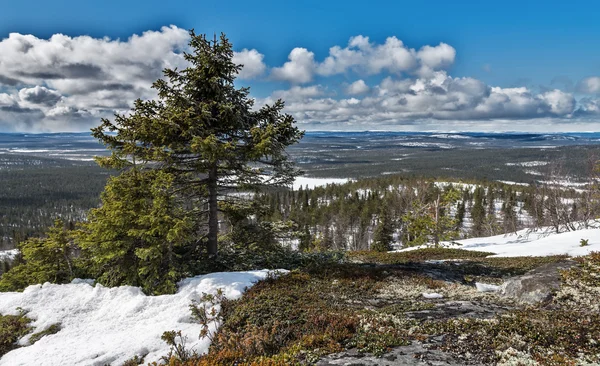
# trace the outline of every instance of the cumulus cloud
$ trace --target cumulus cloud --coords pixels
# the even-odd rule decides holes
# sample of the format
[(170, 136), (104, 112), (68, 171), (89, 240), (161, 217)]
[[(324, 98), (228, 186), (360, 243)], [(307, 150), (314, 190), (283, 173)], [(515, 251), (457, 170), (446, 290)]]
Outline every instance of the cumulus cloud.
[(384, 72), (399, 75), (405, 73), (419, 74), (423, 76), (433, 73), (434, 71), (446, 69), (454, 63), (456, 52), (453, 47), (445, 43), (434, 46), (427, 45), (417, 50), (407, 47), (398, 37), (388, 37), (383, 44), (374, 43), (366, 36), (359, 35), (351, 38), (345, 48), (337, 45), (330, 48), (328, 56), (321, 62), (317, 62), (313, 53), (304, 48), (294, 48), (289, 56), (289, 61), (279, 68), (275, 68), (272, 73), (274, 79), (288, 81), (294, 83), (306, 83), (312, 81), (315, 75), (329, 76), (351, 72), (368, 75), (380, 74)]
[(254, 49), (250, 50), (244, 49), (239, 52), (234, 52), (233, 62), (239, 65), (243, 65), (242, 69), (239, 74), (239, 78), (244, 79), (252, 79), (263, 75), (267, 68), (263, 61), (264, 55), (260, 53)]
[(16, 105), (17, 103), (14, 97), (13, 96), (6, 93), (0, 93), (0, 107), (4, 107)]
[(356, 95), (363, 94), (369, 91), (370, 89), (368, 85), (361, 79), (360, 79), (356, 81), (347, 86), (345, 90), (347, 94), (352, 95)]
[(577, 116), (584, 117), (593, 116), (595, 117), (600, 116), (600, 99), (596, 99), (588, 97), (582, 98), (579, 102), (579, 108), (573, 113)]
[[(264, 60), (265, 56), (255, 49), (244, 49), (234, 53), (233, 61), (243, 65), (238, 77), (246, 80), (264, 77), (291, 83), (289, 89), (273, 91), (268, 98), (258, 99), (257, 104), (270, 103), (279, 98), (286, 100), (286, 111), (293, 114), (299, 122), (323, 126), (332, 125), (339, 127), (420, 124), (422, 120), (455, 124), (459, 121), (481, 121), (552, 120), (571, 121), (577, 118), (593, 119), (600, 115), (600, 77), (582, 79), (576, 90), (588, 94), (597, 94), (576, 101), (572, 94), (558, 89), (539, 90), (520, 86), (512, 88), (494, 87), (474, 78), (449, 76), (448, 71), (455, 61), (457, 51), (447, 43), (411, 48), (395, 37), (389, 37), (382, 43), (374, 42), (364, 35), (351, 37), (346, 46), (333, 46), (322, 60), (317, 60), (313, 52), (305, 48), (294, 48), (283, 65), (269, 69)], [(187, 50), (188, 31), (172, 26), (131, 36), (127, 39), (94, 38), (87, 36), (73, 37), (57, 34), (47, 39), (15, 33), (0, 41), (0, 130), (41, 131), (85, 130), (98, 124), (100, 117), (109, 117), (116, 112), (126, 112), (136, 98), (148, 99), (157, 97), (150, 83), (161, 77), (163, 68), (187, 67), (182, 52)], [(320, 85), (310, 85), (317, 78)], [(348, 84), (343, 80), (356, 80)]]
[(287, 90), (277, 90), (272, 93), (272, 99), (282, 99), (288, 101), (300, 101), (305, 100), (308, 98), (312, 98), (324, 95), (325, 93), (321, 85), (314, 85), (306, 87), (294, 86)]
[(583, 93), (594, 94), (600, 94), (600, 77), (589, 77), (582, 80), (581, 81), (578, 85), (578, 91), (579, 91)]
[[(468, 77), (457, 78), (451, 77), (444, 71), (438, 71), (426, 77), (408, 78), (398, 78), (388, 77), (382, 80), (369, 95), (360, 98), (336, 99), (326, 95), (314, 95), (306, 94), (289, 100), (286, 109), (302, 123), (343, 127), (361, 126), (362, 128), (383, 125), (388, 126), (419, 123), (419, 121), (438, 121), (448, 123), (460, 121), (521, 120), (564, 118), (570, 118), (576, 107), (576, 101), (572, 95), (558, 90), (536, 93), (526, 87), (514, 88), (491, 87), (481, 81)], [(270, 102), (274, 96), (263, 101)]]
[[(60, 124), (61, 128), (81, 130), (98, 123), (97, 119), (90, 117), (96, 114), (110, 115), (116, 111), (126, 110), (136, 98), (151, 98), (156, 95), (150, 87), (152, 82), (162, 76), (162, 70), (166, 67), (181, 67), (186, 64), (181, 53), (187, 46), (189, 36), (186, 30), (171, 26), (133, 36), (126, 40), (103, 38), (94, 38), (87, 36), (71, 37), (57, 33), (48, 39), (15, 33), (0, 41), (0, 87), (17, 97), (19, 108), (29, 108), (37, 116), (42, 116), (38, 122), (30, 121), (24, 126), (51, 128), (57, 123), (46, 123), (45, 119), (53, 119), (76, 115), (76, 119), (70, 118), (72, 125), (66, 126)], [(14, 116), (14, 110), (9, 116), (5, 110), (0, 116), (0, 129), (9, 130), (23, 127)], [(62, 110), (71, 113), (57, 113)]]
[(288, 81), (292, 83), (306, 83), (312, 81), (314, 73), (315, 66), (314, 53), (309, 51), (305, 48), (294, 48), (290, 53), (288, 57), (289, 61), (285, 63), (282, 67), (274, 68), (271, 73), (272, 77), (277, 80)]
[[(0, 130), (14, 130), (19, 128), (84, 130), (99, 123), (99, 118), (128, 110), (136, 98), (148, 99), (157, 96), (151, 86), (152, 82), (163, 76), (163, 68), (187, 67), (182, 52), (188, 49), (189, 31), (171, 25), (156, 31), (149, 31), (123, 39), (95, 38), (87, 36), (71, 37), (57, 33), (47, 39), (12, 32), (7, 38), (0, 40), (0, 91), (10, 96), (10, 112), (6, 96), (0, 97), (3, 108), (0, 112)], [(234, 62), (244, 65), (238, 76), (243, 79), (255, 78), (265, 73), (264, 55), (253, 49), (245, 49), (234, 53)], [(16, 115), (33, 114), (39, 121), (29, 118), (26, 124), (18, 123), (23, 118)]]
[(36, 86), (32, 88), (24, 88), (20, 90), (18, 94), (21, 101), (32, 104), (37, 105), (52, 106), (59, 102), (62, 99), (62, 95), (58, 92), (47, 88), (42, 86)]

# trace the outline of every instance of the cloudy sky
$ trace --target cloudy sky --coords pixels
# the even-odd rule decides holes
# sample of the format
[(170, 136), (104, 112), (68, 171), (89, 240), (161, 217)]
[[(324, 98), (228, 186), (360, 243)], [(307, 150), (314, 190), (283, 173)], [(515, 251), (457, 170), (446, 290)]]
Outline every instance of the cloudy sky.
[(550, 2), (534, 1), (472, 2), (429, 1), (412, 3), (381, 1), (249, 1), (205, 2), (139, 0), (90, 2), (62, 1), (34, 1), (4, 4), (0, 16), (0, 132), (85, 131), (99, 123), (100, 118), (128, 110), (135, 99), (156, 97), (150, 87), (165, 67), (185, 67), (181, 54), (186, 48), (190, 27), (201, 33), (225, 32), (234, 44), (236, 62), (245, 65), (238, 77), (239, 86), (249, 86), (258, 105), (284, 98), (287, 111), (295, 116), (300, 126), (308, 130), (339, 130), (534, 131), (598, 131), (600, 116), (600, 50), (598, 46), (600, 4), (594, 1)]

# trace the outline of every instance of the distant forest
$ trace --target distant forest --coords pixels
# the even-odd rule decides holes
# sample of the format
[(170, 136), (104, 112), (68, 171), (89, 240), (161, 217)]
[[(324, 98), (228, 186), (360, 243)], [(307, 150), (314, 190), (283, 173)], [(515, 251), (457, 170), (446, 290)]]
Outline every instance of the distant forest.
[[(452, 222), (446, 231), (451, 232), (447, 239), (496, 234), (517, 230), (526, 227), (560, 224), (565, 227), (566, 221), (580, 219), (597, 208), (586, 207), (586, 195), (580, 190), (564, 188), (541, 194), (541, 190), (551, 190), (550, 185), (510, 186), (488, 178), (502, 180), (506, 175), (494, 175), (495, 169), (510, 170), (512, 180), (519, 182), (533, 181), (527, 173), (534, 169), (540, 172), (539, 180), (547, 179), (541, 175), (577, 175), (580, 181), (591, 175), (586, 156), (591, 156), (591, 148), (572, 149), (569, 158), (557, 159), (552, 169), (562, 171), (551, 173), (548, 166), (530, 168), (496, 163), (519, 155), (513, 150), (503, 150), (503, 154), (494, 161), (490, 151), (485, 150), (477, 151), (476, 157), (463, 151), (464, 161), (460, 161), (457, 152), (437, 151), (424, 151), (409, 160), (414, 173), (392, 174), (381, 171), (387, 167), (374, 165), (367, 171), (376, 177), (364, 179), (340, 186), (330, 186), (292, 192), (284, 189), (267, 192), (257, 197), (267, 207), (262, 218), (271, 221), (287, 220), (293, 223), (297, 231), (296, 242), (305, 248), (365, 250), (369, 249), (381, 220), (382, 210), (386, 210), (386, 218), (394, 243), (411, 242), (407, 213), (413, 211), (416, 204), (431, 210), (431, 205), (450, 185), (434, 185), (432, 181), (447, 182), (469, 182), (481, 187), (453, 183), (452, 187), (458, 192), (458, 197), (447, 203), (447, 209), (440, 207), (440, 214), (448, 216)], [(0, 244), (2, 249), (12, 248), (23, 239), (42, 235), (57, 217), (70, 226), (85, 219), (86, 211), (99, 205), (99, 196), (110, 173), (93, 162), (5, 154), (0, 156)], [(362, 169), (351, 169), (347, 163), (333, 164), (325, 170), (329, 176), (357, 177), (365, 173)], [(311, 175), (324, 176), (319, 164), (305, 162), (298, 165)], [(468, 165), (488, 159), (486, 178), (481, 178), (482, 171), (466, 170)], [(540, 159), (541, 152), (530, 149), (521, 149), (528, 153), (517, 161)], [(556, 199), (553, 207), (547, 197), (561, 197), (562, 202)], [(562, 219), (556, 218), (557, 204), (561, 211)], [(456, 166), (463, 166), (465, 170), (459, 171)], [(547, 200), (539, 200), (543, 194)]]
[(68, 224), (72, 225), (76, 222), (84, 219), (88, 209), (97, 206), (99, 202), (99, 196), (105, 184), (110, 172), (97, 166), (94, 162), (84, 162), (18, 155), (5, 154), (0, 156), (0, 246), (5, 249), (11, 248), (17, 243), (29, 237), (42, 235), (48, 227), (53, 224), (54, 219), (61, 218)]

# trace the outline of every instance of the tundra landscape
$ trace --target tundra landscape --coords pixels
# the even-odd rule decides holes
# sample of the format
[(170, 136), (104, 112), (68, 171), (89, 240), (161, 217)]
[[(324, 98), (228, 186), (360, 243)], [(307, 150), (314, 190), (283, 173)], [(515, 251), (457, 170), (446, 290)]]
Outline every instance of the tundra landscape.
[(500, 6), (476, 2), (416, 4), (400, 2), (212, 3), (135, 1), (120, 3), (37, 2), (31, 9), (15, 2), (0, 14), (0, 365), (141, 365), (198, 366), (355, 365), (600, 365), (600, 53), (588, 46), (598, 38), (597, 4), (586, 1), (585, 9), (559, 4), (509, 2)]

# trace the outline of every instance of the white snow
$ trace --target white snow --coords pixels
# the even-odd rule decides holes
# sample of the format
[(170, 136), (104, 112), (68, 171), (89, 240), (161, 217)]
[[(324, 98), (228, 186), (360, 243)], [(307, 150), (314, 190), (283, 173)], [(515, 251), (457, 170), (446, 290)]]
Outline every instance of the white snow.
[[(442, 246), (457, 247), (461, 249), (496, 253), (492, 257), (540, 256), (560, 255), (579, 256), (586, 255), (593, 251), (600, 252), (600, 229), (594, 228), (558, 233), (550, 231), (550, 227), (533, 232), (526, 229), (510, 234), (458, 240), (451, 242), (443, 242)], [(418, 246), (398, 250), (398, 252), (419, 249), (427, 246)], [(583, 247), (579, 244), (582, 238), (588, 240), (588, 245)]]
[(531, 184), (526, 183), (516, 182), (512, 181), (498, 180), (498, 182), (503, 183), (509, 185), (529, 186)]
[(309, 189), (313, 189), (313, 188), (321, 186), (325, 186), (329, 184), (342, 184), (346, 183), (351, 180), (347, 178), (324, 178), (302, 177), (297, 177), (293, 184), (293, 189), (298, 190), (301, 186), (304, 190), (308, 186)]
[(424, 298), (431, 299), (439, 299), (445, 297), (441, 294), (437, 293), (422, 293), (422, 295)]
[[(168, 353), (169, 348), (160, 338), (164, 331), (179, 330), (187, 337), (186, 347), (202, 354), (207, 352), (210, 340), (199, 339), (200, 325), (191, 318), (189, 306), (193, 300), (199, 300), (203, 293), (214, 293), (221, 288), (228, 299), (238, 299), (246, 288), (267, 277), (273, 271), (263, 270), (258, 271), (214, 273), (182, 280), (178, 285), (179, 291), (174, 295), (147, 296), (137, 287), (125, 286), (109, 288), (100, 285), (92, 286), (89, 280), (81, 280), (65, 285), (47, 284), (30, 286), (21, 293), (14, 292), (0, 293), (0, 314), (18, 314), (17, 308), (28, 310), (28, 316), (33, 319), (34, 332), (39, 332), (56, 323), (60, 323), (62, 329), (56, 334), (45, 336), (34, 344), (11, 351), (0, 359), (1, 366), (35, 365), (119, 365), (136, 355), (146, 355), (145, 363), (157, 361)], [(19, 342), (28, 345), (26, 337)]]
[[(474, 238), (456, 241), (461, 244), (460, 249), (485, 251), (496, 253), (495, 257), (536, 256), (545, 256), (566, 254), (572, 256), (577, 256), (586, 255), (593, 251), (600, 251), (600, 229), (586, 229), (561, 233), (557, 234), (546, 230), (542, 230), (529, 233), (527, 229), (516, 232), (516, 234), (503, 235), (481, 238)], [(580, 247), (580, 243), (580, 239), (589, 239), (589, 246)]]
[(506, 163), (507, 166), (511, 166), (530, 167), (543, 166), (548, 165), (548, 162), (546, 161), (529, 161), (527, 162), (522, 162), (510, 163)]
[(12, 260), (18, 255), (19, 251), (18, 249), (11, 249), (13, 250), (8, 250), (0, 251), (0, 261), (7, 260)]
[(495, 292), (499, 290), (500, 288), (500, 286), (491, 284), (481, 283), (477, 282), (475, 283), (477, 291), (482, 292)]

